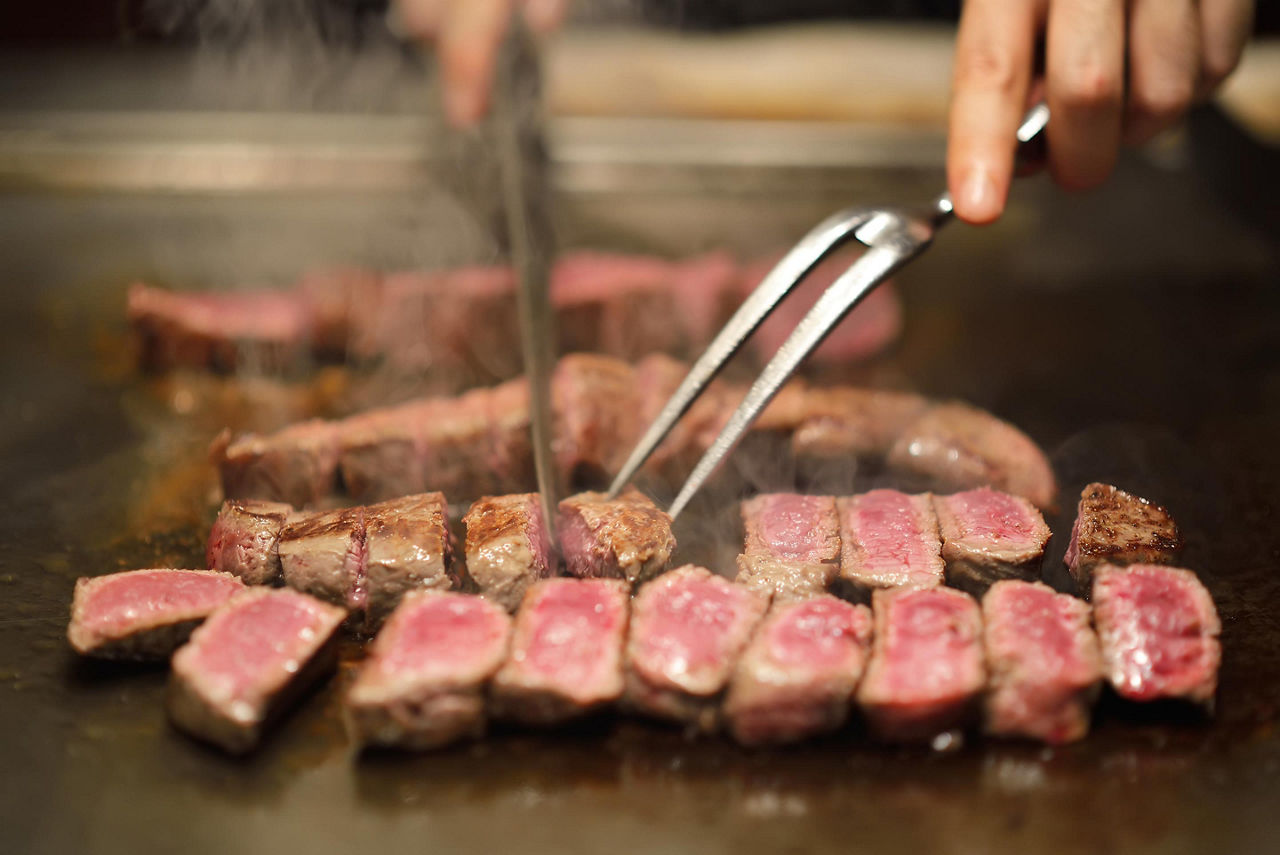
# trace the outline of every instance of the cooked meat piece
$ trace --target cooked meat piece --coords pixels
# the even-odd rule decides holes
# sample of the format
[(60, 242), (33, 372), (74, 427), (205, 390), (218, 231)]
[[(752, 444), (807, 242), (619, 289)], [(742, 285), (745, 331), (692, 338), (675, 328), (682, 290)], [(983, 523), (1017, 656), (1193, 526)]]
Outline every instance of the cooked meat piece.
[(626, 705), (641, 713), (685, 723), (698, 731), (711, 732), (718, 726), (720, 701), (739, 658), (769, 603), (767, 596), (717, 576), (702, 568), (687, 564), (645, 585), (635, 598), (627, 646)]
[(448, 590), (457, 587), (458, 580), (452, 569), (453, 551), (444, 494), (436, 492), (403, 497), (363, 508), (364, 532), (363, 556), (364, 568), (347, 598), (347, 606), (354, 610), (365, 609), (369, 625), (378, 625), (409, 591), (421, 589)]
[(71, 646), (82, 655), (111, 659), (142, 660), (164, 659), (187, 640), (193, 629), (215, 609), (246, 588), (240, 580), (226, 573), (177, 569), (147, 569), (77, 579), (67, 635)]
[(313, 325), (313, 345), (319, 356), (334, 359), (343, 359), (349, 352), (356, 336), (355, 317), (364, 306), (379, 305), (383, 278), (379, 273), (351, 268), (332, 268), (305, 273), (298, 281), (297, 292), (308, 309)]
[(900, 589), (878, 590), (872, 595), (875, 627), (871, 658), (856, 697), (874, 733), (891, 741), (928, 741), (940, 733), (967, 724), (986, 681), (981, 635), (981, 614), (977, 603), (968, 595), (952, 589), (937, 587), (924, 589)]
[(523, 377), (495, 387), (486, 400), (490, 433), (489, 468), (492, 479), (491, 483), (495, 494), (520, 493), (536, 482), (530, 432), (530, 401), (527, 381)]
[[(638, 423), (643, 431), (656, 419), (662, 408), (686, 376), (689, 367), (684, 363), (664, 354), (653, 354), (643, 359), (634, 367), (634, 383)], [(645, 470), (675, 479), (680, 471), (687, 471), (701, 451), (698, 439), (702, 426), (697, 424), (687, 415), (674, 425), (671, 431), (646, 462)]]
[(1123, 566), (1136, 563), (1169, 564), (1175, 563), (1182, 550), (1182, 540), (1175, 522), (1165, 508), (1112, 486), (1093, 482), (1082, 490), (1076, 518), (1064, 560), (1081, 590), (1087, 590), (1095, 567), (1104, 564)]
[(594, 480), (616, 471), (625, 460), (639, 427), (634, 422), (635, 399), (633, 369), (627, 364), (614, 358), (585, 354), (571, 354), (560, 359), (552, 379), (552, 391), (555, 422), (555, 451), (559, 470), (570, 483)]
[(365, 576), (366, 562), (364, 508), (354, 508), (299, 516), (283, 528), (278, 543), (284, 581), (290, 587), (332, 603), (355, 609), (363, 608), (367, 595)]
[(854, 691), (865, 666), (872, 629), (871, 611), (865, 606), (848, 604), (826, 594), (803, 601), (775, 602), (738, 663), (729, 686), (723, 711), (734, 739), (746, 745), (794, 742), (816, 734), (837, 730), (847, 719)]
[(797, 458), (822, 460), (850, 457), (879, 460), (886, 456), (903, 430), (923, 413), (928, 405), (925, 399), (917, 395), (884, 390), (834, 387), (808, 390), (804, 397), (804, 415), (792, 435), (791, 446)]
[(948, 496), (934, 496), (933, 500), (942, 539), (942, 557), (946, 563), (947, 583), (978, 595), (995, 581), (1007, 578), (1033, 579), (1038, 577), (1050, 531), (1039, 511), (1026, 499), (986, 488), (982, 488)]
[(413, 749), (429, 749), (483, 733), (485, 722), (485, 686), (506, 658), (512, 622), (506, 612), (480, 598), (461, 594), (415, 591), (407, 594), (377, 635), (344, 700), (347, 730), (356, 746), (395, 746)]
[(206, 550), (206, 565), (209, 570), (231, 573), (251, 585), (265, 585), (278, 584), (282, 578), (278, 547), (279, 535), (293, 509), (288, 504), (253, 500), (227, 500), (223, 504), (210, 532)]
[(515, 618), (510, 654), (494, 679), (491, 692), (494, 716), (535, 725), (550, 725), (584, 715), (617, 701), (623, 691), (622, 659), (628, 619), (629, 595), (625, 584), (616, 580), (546, 579), (530, 586)]
[(1053, 506), (1056, 487), (1051, 466), (1041, 449), (1018, 429), (986, 412), (966, 404), (954, 402), (935, 405), (905, 428), (889, 452), (888, 465), (901, 473), (926, 478), (940, 489), (962, 490), (988, 485), (1026, 498), (1042, 509)]
[(841, 548), (841, 577), (860, 591), (901, 587), (931, 587), (942, 583), (944, 572), (937, 518), (929, 494), (909, 495), (894, 490), (882, 489), (838, 500)]
[(639, 491), (631, 490), (610, 501), (601, 493), (582, 493), (563, 500), (559, 503), (557, 530), (566, 570), (571, 576), (620, 578), (635, 586), (665, 571), (676, 544), (671, 528), (671, 518)]
[(779, 493), (760, 495), (742, 503), (741, 512), (746, 534), (743, 554), (739, 555), (737, 582), (765, 594), (788, 598), (812, 596), (826, 591), (838, 574), (841, 550), (839, 521), (834, 497)]
[(211, 457), (220, 470), (223, 490), (226, 498), (237, 499), (253, 498), (285, 502), (296, 507), (306, 507), (333, 493), (335, 488), (339, 453), (339, 430), (335, 423), (313, 420), (287, 427), (276, 433), (266, 436), (251, 435), (232, 440), (226, 432), (216, 440), (211, 450)]
[(398, 406), (375, 410), (339, 422), (339, 466), (346, 493), (355, 501), (365, 503), (423, 492), (426, 487), (426, 477), (423, 470), (425, 454), (424, 441), (425, 424), (432, 417), (434, 408), (431, 403), (411, 402)]
[(1218, 637), (1222, 626), (1210, 595), (1191, 570), (1137, 563), (1126, 568), (1104, 565), (1095, 569), (1092, 588), (1093, 612), (1101, 649), (1104, 673), (1119, 695), (1133, 701), (1150, 701), (1164, 698), (1183, 699), (1211, 707), (1215, 695), (1221, 652)]
[(292, 590), (253, 588), (228, 601), (191, 635), (191, 640), (174, 654), (168, 694), (168, 713), (179, 729), (236, 754), (248, 751), (257, 745), (266, 726), (336, 665), (336, 636), (347, 612)]
[(434, 400), (424, 422), (424, 478), (427, 488), (457, 496), (491, 494), (499, 486), (492, 467), (490, 409), (491, 389), (476, 389), (457, 398), (442, 398)]
[(515, 611), (532, 582), (555, 575), (556, 565), (554, 551), (538, 494), (529, 493), (483, 498), (471, 506), (463, 520), (466, 530), (466, 562), (468, 574), (478, 588), (481, 596), (491, 600), (509, 611)]
[(990, 679), (985, 701), (985, 730), (994, 735), (1024, 737), (1056, 745), (1082, 739), (1088, 732), (1093, 701), (1097, 696), (1102, 674), (1097, 641), (1090, 624), (1089, 605), (1074, 597), (1058, 593), (1041, 583), (1006, 580), (995, 583), (984, 596), (982, 604), (986, 658)]

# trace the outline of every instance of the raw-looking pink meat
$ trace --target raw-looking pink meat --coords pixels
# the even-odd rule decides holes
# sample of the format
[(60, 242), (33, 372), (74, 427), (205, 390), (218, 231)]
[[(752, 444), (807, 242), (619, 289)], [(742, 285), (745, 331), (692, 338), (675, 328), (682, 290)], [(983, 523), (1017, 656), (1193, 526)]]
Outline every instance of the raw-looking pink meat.
[(882, 489), (838, 500), (841, 528), (841, 576), (857, 588), (865, 590), (898, 587), (928, 587), (941, 584), (944, 572), (937, 518), (929, 495), (910, 495), (893, 490)]
[(1041, 514), (1027, 499), (985, 488), (946, 496), (935, 496), (934, 501), (942, 542), (942, 556), (946, 564), (946, 576), (949, 584), (979, 594), (995, 581), (1006, 578), (1032, 579), (1038, 576), (1050, 531)]
[(839, 521), (834, 497), (778, 493), (761, 495), (742, 503), (741, 511), (746, 534), (743, 553), (738, 560), (738, 582), (767, 594), (785, 597), (803, 597), (823, 593), (833, 581), (839, 569), (840, 553)]

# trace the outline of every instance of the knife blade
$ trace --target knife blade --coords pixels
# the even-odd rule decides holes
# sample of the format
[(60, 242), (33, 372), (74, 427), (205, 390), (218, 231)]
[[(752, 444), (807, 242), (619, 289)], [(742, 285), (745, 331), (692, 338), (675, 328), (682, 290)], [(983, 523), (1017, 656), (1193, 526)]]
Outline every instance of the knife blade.
[(553, 453), (551, 381), (556, 349), (555, 326), (549, 291), (549, 266), (554, 253), (554, 233), (548, 203), (548, 159), (543, 135), (540, 62), (532, 36), (518, 14), (513, 21), (500, 54), (496, 71), (493, 125), (505, 225), (501, 239), (518, 279), (518, 314), (523, 362), (529, 388), (531, 437), (539, 495), (546, 524), (554, 537), (555, 512), (560, 491)]

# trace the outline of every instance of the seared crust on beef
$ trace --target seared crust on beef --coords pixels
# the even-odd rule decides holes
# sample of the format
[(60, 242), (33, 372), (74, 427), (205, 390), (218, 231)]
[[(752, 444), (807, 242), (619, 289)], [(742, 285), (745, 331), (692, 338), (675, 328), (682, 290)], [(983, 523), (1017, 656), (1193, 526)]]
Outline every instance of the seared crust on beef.
[(287, 427), (279, 432), (264, 436), (250, 435), (233, 440), (226, 431), (211, 446), (211, 458), (220, 471), (224, 495), (231, 499), (254, 498), (281, 501), (297, 507), (309, 506), (332, 493), (336, 486), (339, 452), (339, 429), (337, 424), (320, 420), (312, 420)]
[(1168, 511), (1163, 507), (1113, 486), (1096, 482), (1085, 487), (1082, 492), (1069, 546), (1064, 559), (1078, 585), (1087, 590), (1095, 568), (1103, 564), (1122, 566), (1139, 563), (1174, 564), (1181, 553), (1183, 543), (1177, 525)]
[(223, 505), (211, 529), (206, 550), (206, 569), (231, 573), (251, 585), (265, 585), (278, 584), (281, 580), (281, 566), (278, 551), (278, 538), (293, 508), (283, 503), (253, 500), (227, 500)]
[(420, 589), (447, 590), (457, 586), (457, 578), (452, 569), (453, 547), (448, 525), (447, 506), (443, 493), (435, 492), (397, 499), (364, 507), (364, 595), (348, 599), (352, 608), (366, 608), (369, 625), (376, 626), (396, 607), (407, 592)]
[(620, 578), (635, 586), (665, 571), (676, 546), (669, 516), (639, 491), (631, 490), (611, 500), (601, 493), (587, 492), (562, 500), (559, 505), (557, 528), (567, 572), (578, 577)]
[(463, 519), (466, 530), (466, 562), (468, 574), (478, 588), (481, 596), (491, 600), (509, 611), (515, 612), (531, 583), (554, 574), (555, 569), (548, 529), (543, 518), (542, 506), (536, 493), (485, 497), (473, 504)]
[(360, 594), (365, 566), (365, 529), (363, 508), (354, 508), (298, 516), (285, 526), (280, 535), (278, 547), (285, 583), (291, 588), (348, 608), (363, 608)]

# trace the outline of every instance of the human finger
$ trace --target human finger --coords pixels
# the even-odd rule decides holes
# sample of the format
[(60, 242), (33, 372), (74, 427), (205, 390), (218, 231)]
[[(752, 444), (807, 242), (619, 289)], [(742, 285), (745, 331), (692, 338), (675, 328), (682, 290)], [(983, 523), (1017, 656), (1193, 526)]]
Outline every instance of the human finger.
[(1128, 86), (1124, 122), (1124, 141), (1131, 145), (1140, 144), (1177, 122), (1191, 105), (1201, 65), (1200, 36), (1200, 19), (1194, 0), (1132, 0), (1129, 19), (1129, 45)]
[(448, 120), (456, 126), (464, 127), (475, 124), (488, 111), (498, 51), (512, 10), (512, 0), (466, 0), (450, 4), (441, 24), (439, 42), (439, 52), (445, 113)]

